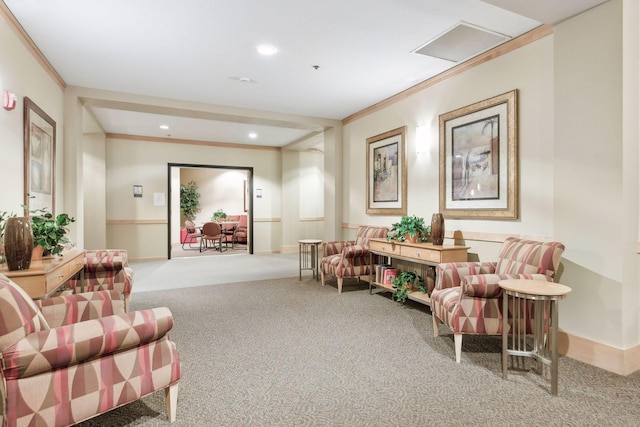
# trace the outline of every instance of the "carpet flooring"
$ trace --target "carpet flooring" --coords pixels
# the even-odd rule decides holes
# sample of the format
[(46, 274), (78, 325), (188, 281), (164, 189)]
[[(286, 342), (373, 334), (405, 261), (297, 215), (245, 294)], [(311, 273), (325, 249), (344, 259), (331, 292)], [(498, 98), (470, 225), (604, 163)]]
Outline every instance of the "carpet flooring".
[[(443, 326), (440, 337), (433, 337), (430, 308), (411, 302), (404, 306), (391, 300), (387, 294), (369, 295), (367, 285), (348, 282), (342, 295), (337, 294), (335, 283), (323, 287), (311, 277), (294, 277), (137, 293), (133, 299), (132, 310), (167, 305), (175, 316), (175, 325), (170, 335), (180, 351), (183, 375), (180, 385), (176, 426), (530, 426), (631, 426), (640, 424), (640, 373), (622, 377), (564, 357), (560, 357), (558, 397), (550, 396), (548, 382), (527, 369), (512, 369), (507, 380), (502, 379), (500, 360), (501, 340), (497, 337), (465, 337), (461, 364), (455, 364), (452, 337)], [(160, 392), (85, 422), (82, 426), (169, 426), (164, 411), (164, 394)]]

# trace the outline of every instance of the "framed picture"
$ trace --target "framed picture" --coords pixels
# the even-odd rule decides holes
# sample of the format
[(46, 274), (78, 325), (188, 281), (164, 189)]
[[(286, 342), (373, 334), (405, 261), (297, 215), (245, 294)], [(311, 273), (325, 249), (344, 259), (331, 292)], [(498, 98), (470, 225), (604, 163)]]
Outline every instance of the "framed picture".
[(25, 96), (24, 104), (24, 203), (28, 208), (24, 215), (33, 210), (46, 209), (55, 215), (55, 180), (56, 122), (31, 100)]
[(439, 126), (440, 140), (439, 177), (439, 197), (440, 211), (446, 218), (500, 219), (518, 219), (517, 100), (517, 89), (501, 95), (440, 115)]
[(367, 214), (406, 215), (407, 209), (407, 181), (405, 136), (406, 132), (406, 126), (366, 139), (367, 157), (366, 161), (367, 167)]

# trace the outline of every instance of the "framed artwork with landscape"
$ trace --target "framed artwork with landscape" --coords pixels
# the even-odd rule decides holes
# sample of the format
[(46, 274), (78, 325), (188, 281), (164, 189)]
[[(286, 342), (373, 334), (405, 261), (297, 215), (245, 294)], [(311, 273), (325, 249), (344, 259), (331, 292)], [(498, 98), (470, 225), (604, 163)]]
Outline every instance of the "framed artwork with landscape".
[(518, 219), (517, 100), (517, 89), (504, 94), (440, 115), (439, 126), (440, 139), (439, 170), (439, 197), (440, 211), (446, 218), (500, 219)]
[(366, 157), (367, 189), (367, 214), (406, 215), (407, 209), (407, 181), (405, 136), (407, 131), (405, 126), (366, 139), (367, 153)]
[(56, 122), (31, 100), (25, 96), (24, 101), (24, 202), (27, 207), (26, 212), (45, 208), (55, 215), (55, 174)]

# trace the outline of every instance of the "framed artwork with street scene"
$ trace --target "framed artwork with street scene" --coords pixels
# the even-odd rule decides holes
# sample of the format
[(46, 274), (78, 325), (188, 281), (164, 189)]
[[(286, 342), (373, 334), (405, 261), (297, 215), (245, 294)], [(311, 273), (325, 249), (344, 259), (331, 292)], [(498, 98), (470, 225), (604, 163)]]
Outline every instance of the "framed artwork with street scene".
[(440, 145), (439, 170), (440, 174), (439, 191), (440, 212), (448, 218), (497, 219), (518, 219), (518, 211), (517, 89), (501, 95), (440, 115), (439, 125)]
[(367, 167), (367, 214), (406, 215), (407, 209), (407, 181), (406, 158), (406, 146), (405, 142), (406, 126), (366, 139), (367, 151), (366, 159)]

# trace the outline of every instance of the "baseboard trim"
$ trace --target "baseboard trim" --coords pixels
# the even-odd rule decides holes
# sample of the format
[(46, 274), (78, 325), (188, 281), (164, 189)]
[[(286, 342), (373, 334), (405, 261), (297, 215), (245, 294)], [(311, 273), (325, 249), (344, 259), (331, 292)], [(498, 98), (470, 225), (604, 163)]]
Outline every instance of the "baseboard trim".
[(584, 338), (575, 336), (560, 330), (558, 337), (558, 347), (559, 353), (576, 360), (621, 375), (626, 376), (640, 370), (640, 344), (628, 349), (620, 349), (604, 344)]

